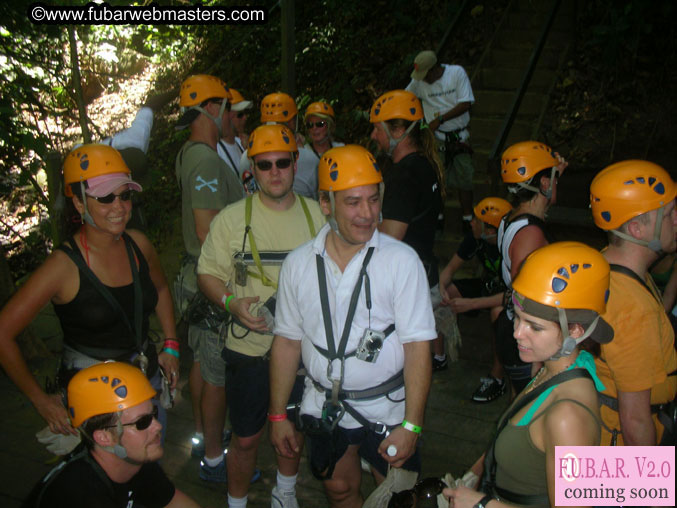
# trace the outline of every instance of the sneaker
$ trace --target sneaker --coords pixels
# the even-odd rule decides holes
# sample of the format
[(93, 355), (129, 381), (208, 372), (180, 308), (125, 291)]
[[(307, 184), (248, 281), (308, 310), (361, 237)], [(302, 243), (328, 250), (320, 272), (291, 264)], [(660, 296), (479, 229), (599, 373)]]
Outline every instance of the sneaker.
[(446, 354), (443, 360), (437, 360), (433, 354), (432, 361), (432, 368), (433, 372), (443, 371), (447, 369), (448, 367), (448, 360), (446, 356)]
[(203, 459), (200, 464), (200, 470), (199, 475), (200, 479), (210, 482), (223, 483), (227, 483), (227, 474), (226, 461), (224, 456), (224, 460), (216, 466), (213, 467), (206, 464)]
[(473, 394), (472, 399), (473, 401), (482, 403), (485, 402), (489, 402), (499, 397), (505, 392), (506, 384), (504, 380), (500, 380), (490, 375), (487, 377), (482, 377), (480, 385)]
[(295, 492), (280, 492), (276, 486), (272, 489), (271, 496), (271, 508), (299, 508), (298, 502), (295, 496)]
[[(224, 456), (224, 460), (216, 466), (210, 466), (201, 460), (199, 478), (205, 481), (219, 483), (227, 483), (227, 474), (226, 459)], [(261, 473), (260, 469), (256, 468), (250, 482), (254, 483), (261, 478)]]
[[(204, 442), (203, 438), (199, 438), (195, 433), (191, 439), (192, 444), (191, 449), (191, 456), (198, 458), (204, 457), (205, 450), (204, 446)], [(229, 429), (224, 431), (223, 435), (222, 444), (224, 448), (227, 448), (230, 442), (232, 434), (232, 431)]]

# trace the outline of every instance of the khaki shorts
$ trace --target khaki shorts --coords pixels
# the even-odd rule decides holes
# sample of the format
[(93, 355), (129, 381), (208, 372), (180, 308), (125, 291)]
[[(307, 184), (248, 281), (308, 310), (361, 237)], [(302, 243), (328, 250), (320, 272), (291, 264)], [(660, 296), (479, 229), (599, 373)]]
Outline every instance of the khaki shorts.
[(200, 363), (200, 372), (203, 379), (210, 384), (219, 387), (225, 386), (225, 363), (222, 358), (221, 354), (225, 346), (226, 335), (225, 330), (220, 334), (196, 326), (190, 325), (188, 335), (188, 343), (194, 354), (194, 361)]

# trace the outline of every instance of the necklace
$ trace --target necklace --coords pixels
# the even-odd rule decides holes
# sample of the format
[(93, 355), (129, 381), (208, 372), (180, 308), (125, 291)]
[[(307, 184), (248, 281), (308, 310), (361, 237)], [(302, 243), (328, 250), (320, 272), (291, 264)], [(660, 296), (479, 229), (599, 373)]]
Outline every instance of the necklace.
[(541, 379), (542, 375), (545, 371), (545, 366), (543, 366), (529, 384), (524, 392), (525, 394), (532, 391), (545, 382), (563, 372), (567, 370), (572, 366), (574, 362), (573, 362), (568, 365), (557, 372), (551, 376)]

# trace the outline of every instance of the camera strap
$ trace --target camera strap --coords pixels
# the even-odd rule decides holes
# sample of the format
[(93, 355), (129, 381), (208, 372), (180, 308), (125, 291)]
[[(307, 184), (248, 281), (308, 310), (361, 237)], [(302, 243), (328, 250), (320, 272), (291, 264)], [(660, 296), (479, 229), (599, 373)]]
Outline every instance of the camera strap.
[[(337, 348), (335, 342), (329, 303), (325, 268), (325, 264), (322, 255), (316, 254), (316, 262), (321, 305), (327, 345), (327, 354), (322, 353), (329, 361), (327, 369), (328, 380), (332, 383), (331, 396), (331, 404), (339, 406), (339, 393), (343, 380), (344, 371), (345, 353), (356, 308), (363, 280), (367, 276), (366, 269), (375, 249), (371, 246), (367, 251), (362, 264), (359, 275), (351, 296), (347, 315), (341, 338)], [(332, 371), (332, 361), (339, 358), (341, 362), (341, 371), (339, 377), (335, 378)], [(367, 286), (367, 300), (371, 300), (370, 292)]]

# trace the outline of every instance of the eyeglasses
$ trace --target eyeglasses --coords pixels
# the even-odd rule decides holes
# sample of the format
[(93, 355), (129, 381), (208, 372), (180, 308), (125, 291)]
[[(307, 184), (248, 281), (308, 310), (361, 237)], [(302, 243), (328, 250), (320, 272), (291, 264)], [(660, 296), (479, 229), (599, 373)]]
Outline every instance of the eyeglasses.
[(128, 201), (131, 199), (133, 192), (132, 190), (126, 190), (119, 194), (110, 193), (110, 194), (101, 197), (91, 196), (87, 195), (94, 199), (98, 202), (104, 204), (110, 204), (114, 202), (117, 197), (122, 201)]
[(323, 128), (327, 125), (327, 121), (321, 120), (323, 121), (312, 122), (310, 121), (306, 122), (306, 128), (308, 129), (312, 129), (313, 127), (318, 128)]
[(158, 413), (158, 407), (154, 405), (152, 412), (144, 415), (139, 418), (134, 422), (123, 424), (121, 425), (126, 426), (130, 426), (134, 425), (138, 431), (142, 431), (148, 428), (152, 424), (153, 419), (157, 419)]
[(286, 169), (290, 167), (292, 162), (291, 158), (286, 158), (282, 159), (278, 159), (274, 161), (264, 160), (258, 161), (255, 163), (257, 168), (261, 171), (267, 171), (272, 170), (273, 164), (279, 169)]

